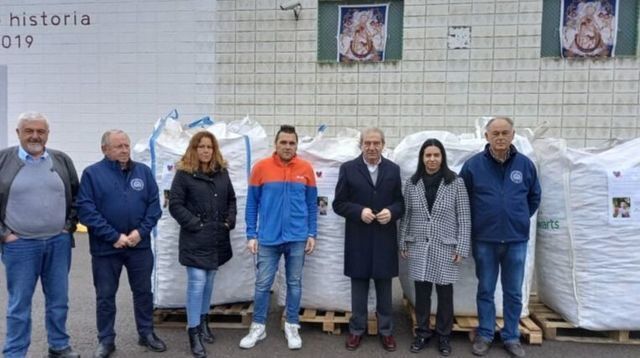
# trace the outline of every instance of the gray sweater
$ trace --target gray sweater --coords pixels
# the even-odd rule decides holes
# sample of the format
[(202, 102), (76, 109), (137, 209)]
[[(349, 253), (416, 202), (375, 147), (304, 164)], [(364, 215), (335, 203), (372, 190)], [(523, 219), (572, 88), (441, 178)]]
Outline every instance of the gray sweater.
[[(49, 154), (53, 165), (53, 169), (60, 177), (64, 183), (66, 204), (66, 220), (64, 229), (70, 233), (75, 232), (78, 221), (75, 200), (79, 186), (79, 182), (75, 168), (70, 157), (63, 152), (47, 148)], [(25, 164), (18, 156), (18, 147), (14, 146), (0, 151), (0, 237), (4, 237), (9, 234), (10, 230), (5, 224), (8, 195), (13, 181), (20, 170)]]

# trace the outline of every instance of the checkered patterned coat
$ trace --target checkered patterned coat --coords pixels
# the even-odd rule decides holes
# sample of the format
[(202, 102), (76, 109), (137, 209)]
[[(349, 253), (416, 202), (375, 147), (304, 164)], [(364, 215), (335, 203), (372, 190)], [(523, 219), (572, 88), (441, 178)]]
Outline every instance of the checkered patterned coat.
[(466, 258), (470, 253), (471, 216), (468, 196), (463, 179), (459, 177), (448, 185), (442, 180), (439, 186), (431, 213), (429, 214), (423, 181), (419, 179), (415, 186), (410, 179), (404, 184), (405, 214), (400, 223), (399, 249), (408, 251), (409, 278), (418, 281), (426, 281), (438, 284), (449, 284), (457, 281), (459, 273), (459, 264), (453, 264), (454, 253)]

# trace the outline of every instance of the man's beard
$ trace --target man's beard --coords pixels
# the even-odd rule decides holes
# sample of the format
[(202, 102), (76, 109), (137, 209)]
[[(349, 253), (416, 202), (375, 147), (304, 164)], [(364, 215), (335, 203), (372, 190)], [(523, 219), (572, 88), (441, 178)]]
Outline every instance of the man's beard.
[(28, 142), (27, 145), (28, 152), (33, 153), (39, 153), (43, 151), (44, 147), (45, 146), (41, 143), (43, 142)]

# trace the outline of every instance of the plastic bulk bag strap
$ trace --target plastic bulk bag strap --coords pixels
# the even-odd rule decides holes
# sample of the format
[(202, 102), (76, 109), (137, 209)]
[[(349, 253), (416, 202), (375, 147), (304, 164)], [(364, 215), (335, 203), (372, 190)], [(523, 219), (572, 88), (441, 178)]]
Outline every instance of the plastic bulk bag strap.
[(177, 120), (179, 115), (177, 109), (174, 109), (167, 114), (167, 115), (155, 123), (154, 129), (151, 135), (149, 141), (149, 145), (151, 160), (151, 171), (155, 178), (156, 175), (156, 141), (164, 129), (167, 121), (169, 119)]
[(214, 122), (209, 116), (205, 116), (188, 124), (186, 127), (190, 129), (195, 128), (205, 128), (214, 124)]

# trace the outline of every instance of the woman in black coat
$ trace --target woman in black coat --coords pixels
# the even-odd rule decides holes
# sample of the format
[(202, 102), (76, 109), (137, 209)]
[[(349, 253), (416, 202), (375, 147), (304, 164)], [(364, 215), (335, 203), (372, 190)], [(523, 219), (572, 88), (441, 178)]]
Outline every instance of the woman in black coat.
[(215, 136), (208, 131), (200, 131), (193, 136), (185, 153), (177, 165), (177, 171), (171, 187), (169, 206), (170, 213), (180, 225), (179, 246), (179, 262), (187, 268), (188, 281), (186, 310), (187, 314), (189, 339), (192, 354), (196, 357), (206, 357), (206, 351), (202, 342), (213, 343), (214, 338), (208, 326), (208, 315), (213, 289), (213, 281), (218, 268), (229, 260), (232, 256), (229, 232), (234, 228), (237, 209), (235, 193)]

